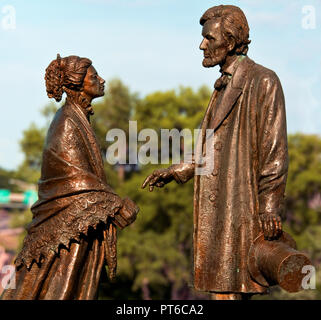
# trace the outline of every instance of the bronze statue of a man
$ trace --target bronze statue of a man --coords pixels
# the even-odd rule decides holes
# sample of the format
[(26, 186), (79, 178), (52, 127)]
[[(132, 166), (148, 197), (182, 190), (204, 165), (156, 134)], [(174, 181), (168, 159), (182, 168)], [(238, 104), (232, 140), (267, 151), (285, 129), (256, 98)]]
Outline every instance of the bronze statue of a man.
[(156, 170), (144, 181), (143, 188), (148, 184), (151, 192), (155, 186), (160, 187), (173, 180), (179, 183), (184, 183), (194, 177), (194, 284), (196, 289), (213, 293), (213, 299), (239, 299), (254, 294), (267, 292), (267, 287), (260, 284), (251, 277), (247, 266), (250, 247), (259, 234), (264, 233), (266, 241), (276, 239), (282, 234), (281, 218), (288, 166), (287, 135), (284, 97), (280, 81), (274, 72), (254, 62), (247, 56), (249, 41), (249, 27), (244, 13), (237, 7), (229, 5), (220, 5), (208, 9), (201, 18), (203, 40), (199, 48), (204, 52), (203, 66), (208, 68), (220, 65), (221, 76), (215, 83), (215, 88), (201, 126), (202, 130), (214, 129), (214, 168), (210, 175), (195, 175), (196, 162), (178, 164), (162, 170)]
[(91, 104), (93, 99), (104, 95), (104, 81), (97, 73), (89, 59), (72, 56), (62, 58), (58, 55), (57, 59), (51, 62), (46, 71), (45, 79), (48, 96), (60, 102), (64, 91), (67, 95), (66, 103), (57, 112), (48, 131), (43, 152), (41, 175), (39, 182), (39, 199), (32, 207), (33, 218), (28, 227), (28, 234), (24, 240), (23, 247), (16, 260), (16, 289), (7, 289), (3, 294), (2, 299), (93, 299), (97, 297), (99, 280), (105, 270), (104, 266), (108, 264), (109, 278), (114, 279), (116, 268), (116, 225), (122, 228), (134, 222), (139, 208), (129, 199), (121, 199), (107, 183), (100, 149), (89, 121), (93, 111)]

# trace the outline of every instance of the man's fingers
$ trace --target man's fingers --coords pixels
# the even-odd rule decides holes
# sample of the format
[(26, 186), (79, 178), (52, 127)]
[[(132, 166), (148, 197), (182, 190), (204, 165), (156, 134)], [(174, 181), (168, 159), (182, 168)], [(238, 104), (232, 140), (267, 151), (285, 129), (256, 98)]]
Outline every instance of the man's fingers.
[(280, 217), (278, 217), (277, 220), (278, 230), (280, 234), (282, 231), (282, 222)]
[(261, 230), (263, 230), (263, 227), (262, 222), (260, 217), (259, 220), (259, 225)]
[(272, 239), (273, 239), (273, 238), (275, 235), (274, 221), (273, 221), (272, 217), (270, 217), (269, 221), (268, 225), (269, 223), (269, 238)]
[(159, 170), (155, 170), (153, 173), (146, 178), (142, 185), (142, 189), (144, 189), (148, 184), (149, 186), (149, 191), (152, 192), (154, 188), (154, 186), (161, 188), (165, 186), (164, 185), (167, 183), (165, 181), (167, 176), (167, 172)]
[(155, 185), (158, 181), (160, 177), (158, 176), (154, 176), (152, 180), (151, 178), (151, 182), (150, 180), (149, 185)]
[(142, 188), (145, 188), (147, 184), (151, 185), (154, 185), (157, 181), (159, 178), (158, 172), (156, 171), (154, 171), (153, 174), (149, 175), (145, 180), (142, 185)]
[(275, 217), (274, 217), (270, 219), (272, 226), (272, 238), (276, 238), (277, 234), (277, 222)]
[(262, 215), (259, 220), (262, 231), (263, 231), (265, 240), (273, 240), (279, 238), (279, 237), (282, 233), (282, 223), (281, 218), (277, 215)]
[(152, 173), (151, 175), (148, 176), (144, 181), (142, 185), (143, 190), (144, 189), (151, 179), (154, 177)]
[(266, 219), (264, 219), (263, 223), (264, 237), (267, 239), (269, 237), (269, 233), (268, 226)]
[(277, 223), (277, 237), (279, 237), (282, 233), (282, 223), (280, 217), (278, 217), (277, 220), (276, 225)]
[(270, 240), (273, 236), (273, 224), (272, 226), (271, 221), (270, 219), (266, 219), (265, 221), (266, 231), (266, 236), (267, 240)]
[(273, 217), (273, 238), (277, 239), (281, 234), (282, 232), (282, 225), (281, 220), (279, 216), (275, 217)]

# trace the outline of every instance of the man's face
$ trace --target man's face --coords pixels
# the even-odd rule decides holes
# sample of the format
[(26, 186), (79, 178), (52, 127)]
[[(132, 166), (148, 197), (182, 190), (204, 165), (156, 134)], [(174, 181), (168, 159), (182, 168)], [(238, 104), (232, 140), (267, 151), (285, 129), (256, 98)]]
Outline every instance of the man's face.
[(204, 67), (213, 67), (217, 65), (222, 65), (229, 51), (228, 47), (228, 43), (223, 36), (221, 25), (221, 21), (211, 20), (206, 21), (203, 27), (202, 32), (203, 39), (200, 45), (200, 49), (203, 50), (204, 58), (202, 63)]
[(92, 65), (88, 68), (86, 76), (84, 77), (83, 92), (91, 98), (95, 98), (100, 97), (104, 95), (104, 86), (105, 80), (98, 76), (97, 72), (93, 66)]

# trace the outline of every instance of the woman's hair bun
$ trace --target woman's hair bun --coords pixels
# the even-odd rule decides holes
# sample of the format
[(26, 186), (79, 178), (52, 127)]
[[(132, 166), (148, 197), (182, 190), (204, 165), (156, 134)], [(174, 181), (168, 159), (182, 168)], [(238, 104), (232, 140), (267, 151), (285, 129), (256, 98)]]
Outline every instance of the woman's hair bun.
[(53, 60), (49, 65), (46, 70), (45, 77), (47, 94), (49, 98), (54, 98), (57, 102), (61, 101), (64, 90), (63, 89), (63, 77), (62, 64), (62, 60), (59, 54), (57, 54), (57, 59)]

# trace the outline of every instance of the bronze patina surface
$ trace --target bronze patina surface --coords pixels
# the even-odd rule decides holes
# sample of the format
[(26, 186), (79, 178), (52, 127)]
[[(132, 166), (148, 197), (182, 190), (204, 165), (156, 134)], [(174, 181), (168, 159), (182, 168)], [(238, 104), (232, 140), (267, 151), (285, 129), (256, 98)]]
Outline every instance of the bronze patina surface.
[(63, 58), (58, 57), (47, 67), (45, 77), (48, 96), (60, 102), (64, 91), (67, 95), (66, 103), (57, 112), (48, 131), (43, 152), (41, 176), (39, 183), (39, 199), (32, 207), (33, 218), (28, 227), (28, 234), (24, 240), (23, 247), (16, 260), (16, 289), (7, 289), (3, 294), (2, 299), (93, 299), (97, 297), (99, 280), (105, 270), (104, 265), (108, 265), (110, 280), (115, 277), (117, 260), (116, 253), (116, 225), (123, 228), (134, 221), (138, 212), (138, 207), (129, 199), (121, 199), (107, 183), (100, 149), (89, 121), (93, 111), (90, 103), (93, 99), (104, 95), (104, 81), (97, 73), (89, 59), (72, 56)]
[[(247, 56), (249, 41), (249, 28), (245, 15), (238, 7), (227, 5), (209, 8), (201, 18), (203, 40), (199, 48), (204, 52), (203, 67), (220, 66), (221, 77), (215, 81), (215, 88), (201, 125), (203, 136), (206, 129), (213, 129), (214, 169), (210, 174), (197, 175), (194, 170), (198, 164), (193, 161), (172, 166), (167, 169), (157, 170), (145, 179), (142, 187), (149, 185), (150, 192), (155, 187), (162, 187), (173, 179), (178, 183), (184, 183), (194, 177), (194, 285), (196, 289), (213, 293), (213, 299), (238, 299), (255, 294), (267, 292), (269, 283), (260, 283), (251, 276), (248, 266), (249, 251), (255, 239), (262, 234), (265, 242), (272, 242), (280, 238), (282, 231), (281, 217), (284, 211), (284, 197), (288, 168), (288, 158), (285, 101), (281, 84), (277, 75), (272, 71), (256, 63)], [(267, 245), (260, 248), (269, 251), (271, 246)], [(271, 263), (272, 268), (276, 265)]]
[(249, 271), (252, 277), (258, 282), (264, 286), (272, 286), (277, 284), (281, 287), (289, 292), (296, 292), (302, 290), (302, 281), (306, 274), (302, 271), (304, 266), (311, 265), (311, 262), (306, 255), (296, 250), (296, 244), (294, 240), (290, 235), (283, 231), (280, 237), (272, 241), (266, 241), (263, 234), (259, 235), (254, 241), (250, 249), (248, 263)]

